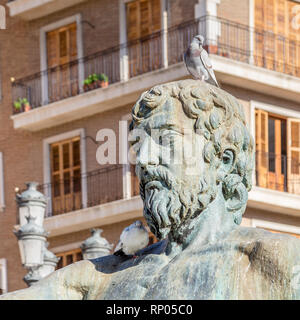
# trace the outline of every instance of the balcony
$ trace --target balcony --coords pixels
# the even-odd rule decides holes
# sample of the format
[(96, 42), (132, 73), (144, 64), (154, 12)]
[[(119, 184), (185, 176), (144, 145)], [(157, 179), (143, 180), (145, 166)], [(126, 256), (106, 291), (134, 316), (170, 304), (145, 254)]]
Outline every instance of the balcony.
[(289, 157), (286, 155), (279, 155), (274, 153), (270, 153), (257, 151), (256, 154), (256, 185), (259, 187), (300, 195), (300, 163), (299, 152), (292, 151), (293, 157)]
[[(268, 32), (252, 29), (247, 26), (211, 16), (206, 16), (196, 20), (190, 21), (141, 39), (99, 52), (75, 61), (49, 69), (12, 82), (13, 101), (26, 98), (29, 102), (29, 106), (13, 106), (13, 114), (14, 127), (36, 131), (44, 128), (80, 118), (104, 111), (108, 108), (119, 107), (127, 103), (132, 103), (139, 93), (158, 83), (175, 80), (187, 76), (187, 72), (183, 64), (183, 54), (195, 34), (200, 33), (206, 35), (206, 50), (210, 53), (217, 77), (222, 82), (240, 86), (294, 101), (299, 101), (300, 70), (300, 63), (294, 53), (300, 48), (300, 44), (275, 34)], [(83, 80), (94, 75), (105, 73), (109, 80), (108, 88), (102, 88), (99, 81), (83, 86)], [(46, 108), (44, 112), (36, 110)], [(285, 52), (290, 52), (287, 58)]]
[(64, 1), (58, 0), (10, 0), (6, 3), (10, 10), (10, 17), (20, 17), (25, 20), (32, 20), (46, 16), (69, 7), (73, 6), (87, 0), (62, 0)]
[[(75, 175), (71, 178), (68, 176), (63, 179), (58, 179), (50, 183), (42, 184), (38, 185), (38, 190), (48, 198), (48, 201), (45, 218), (63, 214), (70, 212), (93, 207), (115, 201), (124, 199), (123, 186), (123, 165), (111, 165), (106, 167), (83, 174), (75, 176)], [(139, 194), (139, 183), (134, 171), (132, 169), (130, 182), (131, 188), (131, 198)]]
[(292, 157), (285, 155), (277, 155), (273, 153), (262, 152), (256, 151), (256, 162), (255, 177), (256, 183), (253, 187), (248, 196), (248, 202), (247, 207), (272, 212), (281, 215), (286, 215), (299, 217), (300, 199), (300, 166), (299, 155), (292, 154)]

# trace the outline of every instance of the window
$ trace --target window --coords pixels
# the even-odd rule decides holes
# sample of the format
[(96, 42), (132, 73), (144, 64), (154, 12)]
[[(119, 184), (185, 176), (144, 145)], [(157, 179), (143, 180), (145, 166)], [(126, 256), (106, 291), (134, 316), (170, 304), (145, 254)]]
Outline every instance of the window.
[(80, 209), (82, 206), (81, 183), (81, 173), (80, 150), (80, 140), (79, 136), (74, 138), (54, 143), (50, 145), (51, 175), (51, 182), (52, 214), (54, 215), (74, 210)]
[(6, 259), (0, 259), (0, 295), (6, 293), (7, 293), (7, 264)]
[(287, 118), (258, 109), (255, 112), (256, 162), (256, 181), (258, 186), (281, 191), (286, 191), (291, 193), (300, 194), (300, 119)]
[[(130, 76), (135, 76), (139, 74), (153, 70), (158, 68), (160, 64), (160, 57), (162, 53), (161, 46), (161, 41), (159, 37), (151, 39), (148, 36), (160, 30), (161, 28), (161, 17), (160, 0), (137, 0), (126, 3), (127, 35), (127, 41), (130, 42), (129, 49), (129, 58)], [(142, 38), (142, 41), (133, 41)]]
[[(78, 68), (77, 64), (69, 64), (70, 61), (77, 59), (77, 27), (76, 22), (45, 33), (46, 35), (47, 57), (47, 68), (53, 68), (48, 74), (48, 93), (50, 101), (54, 101), (74, 95), (78, 93)], [(57, 66), (61, 66), (58, 69)]]
[(3, 210), (5, 207), (4, 190), (4, 174), (3, 159), (3, 155), (1, 151), (0, 153), (0, 211), (4, 211)]
[(298, 24), (300, 9), (300, 4), (289, 0), (255, 0), (255, 26), (258, 30), (255, 36), (255, 56), (257, 64), (266, 68), (273, 69), (293, 75), (300, 76), (300, 50), (299, 46), (300, 36), (300, 30)]
[(60, 257), (56, 270), (64, 267), (77, 261), (79, 261), (83, 259), (81, 249), (79, 248), (74, 250), (63, 252), (55, 255), (58, 257)]

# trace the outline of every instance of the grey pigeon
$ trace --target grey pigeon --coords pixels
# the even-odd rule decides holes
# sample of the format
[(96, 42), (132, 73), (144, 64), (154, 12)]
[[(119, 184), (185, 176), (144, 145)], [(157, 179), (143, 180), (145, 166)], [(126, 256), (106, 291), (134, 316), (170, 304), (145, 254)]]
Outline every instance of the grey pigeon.
[(203, 35), (196, 35), (193, 39), (184, 55), (184, 60), (188, 71), (195, 79), (199, 79), (203, 81), (206, 81), (215, 86), (220, 87), (216, 79), (210, 60), (206, 51), (203, 47), (204, 39)]
[(133, 255), (138, 251), (144, 248), (148, 245), (149, 241), (149, 237), (147, 229), (145, 228), (140, 220), (137, 220), (132, 224), (124, 229), (121, 234), (120, 239), (114, 251), (114, 255), (120, 256), (125, 255)]

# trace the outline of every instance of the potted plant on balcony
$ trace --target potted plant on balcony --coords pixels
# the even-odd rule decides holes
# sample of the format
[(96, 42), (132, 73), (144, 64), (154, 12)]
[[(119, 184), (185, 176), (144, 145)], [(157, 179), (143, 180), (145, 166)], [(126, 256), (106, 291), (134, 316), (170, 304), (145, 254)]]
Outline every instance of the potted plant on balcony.
[(83, 88), (85, 92), (90, 90), (90, 88), (91, 80), (88, 78), (87, 77), (84, 81)]
[(14, 105), (15, 113), (20, 113), (21, 111), (22, 104), (20, 100), (22, 99), (19, 98), (18, 100), (14, 101)]
[(99, 79), (101, 83), (101, 87), (104, 88), (102, 87), (107, 87), (108, 85), (108, 76), (106, 74), (102, 73), (99, 75)]
[(101, 82), (99, 78), (99, 75), (98, 75), (94, 73), (94, 74), (91, 75), (91, 79), (94, 87), (94, 89), (99, 88), (101, 86)]
[(31, 107), (29, 101), (25, 98), (23, 98), (22, 101), (22, 105), (25, 112), (27, 112), (31, 110)]

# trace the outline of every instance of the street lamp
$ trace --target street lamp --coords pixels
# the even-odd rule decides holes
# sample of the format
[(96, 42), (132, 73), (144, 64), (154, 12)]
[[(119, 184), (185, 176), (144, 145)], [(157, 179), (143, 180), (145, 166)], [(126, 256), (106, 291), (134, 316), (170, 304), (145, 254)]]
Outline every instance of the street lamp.
[(83, 259), (93, 259), (104, 256), (109, 255), (113, 245), (108, 242), (105, 238), (101, 237), (102, 229), (91, 229), (91, 232), (92, 236), (85, 240), (80, 247), (82, 251), (83, 257)]
[(19, 209), (19, 220), (21, 228), (26, 222), (26, 217), (28, 216), (35, 217), (36, 219), (35, 223), (42, 227), (45, 213), (45, 209), (47, 204), (47, 198), (41, 193), (37, 190), (38, 182), (28, 182), (26, 184), (27, 188), (21, 195), (17, 194), (16, 197)]
[(43, 265), (39, 267), (39, 273), (41, 277), (42, 278), (43, 278), (54, 272), (57, 265), (57, 264), (61, 258), (56, 256), (56, 255), (47, 249), (48, 245), (48, 243), (47, 241), (44, 245), (43, 252), (43, 261), (44, 261)]
[(28, 286), (30, 286), (55, 271), (56, 266), (60, 258), (56, 257), (57, 256), (47, 249), (48, 245), (47, 241), (44, 243), (43, 252), (43, 264), (37, 267), (30, 268), (28, 273), (24, 276), (23, 280), (25, 281)]
[(43, 264), (43, 248), (45, 244), (48, 233), (40, 226), (35, 223), (36, 217), (30, 216), (26, 216), (27, 224), (21, 226), (19, 230), (14, 232), (18, 240), (19, 248), (21, 256), (21, 260), (22, 264), (26, 269), (39, 266)]

